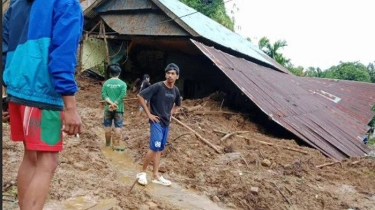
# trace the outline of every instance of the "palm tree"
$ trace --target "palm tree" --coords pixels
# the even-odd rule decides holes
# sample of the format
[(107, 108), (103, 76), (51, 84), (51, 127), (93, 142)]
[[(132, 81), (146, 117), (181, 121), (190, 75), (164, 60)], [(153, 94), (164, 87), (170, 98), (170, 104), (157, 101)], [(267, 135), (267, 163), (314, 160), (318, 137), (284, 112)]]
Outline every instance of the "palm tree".
[(258, 45), (259, 49), (260, 49), (270, 57), (277, 61), (280, 64), (284, 66), (286, 66), (289, 62), (290, 64), (290, 59), (287, 59), (283, 54), (278, 52), (279, 50), (287, 46), (287, 42), (284, 40), (279, 40), (272, 44), (270, 42), (268, 38), (267, 37), (263, 37), (259, 40)]

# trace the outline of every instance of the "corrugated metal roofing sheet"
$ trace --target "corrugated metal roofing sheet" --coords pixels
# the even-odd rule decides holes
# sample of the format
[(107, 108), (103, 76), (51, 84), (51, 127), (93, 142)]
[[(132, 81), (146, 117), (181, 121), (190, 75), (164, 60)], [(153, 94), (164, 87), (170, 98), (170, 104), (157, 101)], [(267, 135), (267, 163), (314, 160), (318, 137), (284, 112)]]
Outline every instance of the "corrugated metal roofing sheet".
[(105, 14), (101, 14), (101, 16), (108, 26), (109, 26), (115, 31), (120, 34), (133, 35), (139, 35), (162, 36), (188, 36), (190, 35), (186, 32), (174, 22), (169, 22), (162, 24), (156, 25), (159, 23), (168, 20), (168, 17), (163, 14), (155, 13), (130, 13), (125, 15), (123, 14), (111, 14), (113, 13)]
[(127, 1), (121, 0), (109, 0), (104, 3), (97, 8), (96, 9), (97, 12), (119, 11), (133, 10), (146, 9), (156, 9), (156, 8), (152, 2), (148, 0), (125, 0)]
[(264, 67), (243, 59), (235, 57), (211, 47), (208, 47), (201, 43), (191, 40), (195, 45), (226, 74), (228, 78), (232, 80), (235, 85), (265, 113), (274, 121), (293, 133), (312, 146), (318, 149), (325, 154), (335, 159), (340, 160), (348, 156), (364, 156), (370, 149), (362, 143), (361, 138), (364, 133), (368, 130), (368, 125), (352, 117), (332, 104), (327, 103), (327, 100), (319, 95), (314, 94), (301, 84), (308, 80), (293, 75), (289, 75)]
[(236, 51), (273, 66), (282, 71), (289, 74), (289, 71), (268, 56), (256, 46), (247, 40), (243, 37), (235, 33), (208, 17), (204, 15), (189, 7), (183, 3), (177, 0), (153, 0), (154, 2), (157, 1), (163, 4), (169, 11), (173, 13), (177, 16), (186, 24), (194, 30), (199, 35), (216, 43)]
[[(231, 31), (220, 24), (184, 4), (177, 0), (151, 0), (156, 4), (161, 4), (168, 10), (167, 15), (174, 14), (169, 19), (174, 19), (181, 17), (180, 19), (187, 27), (192, 29), (198, 35), (214, 42), (228, 48), (270, 65), (288, 74), (291, 74), (288, 70), (279, 64), (268, 56), (256, 46), (241, 36)], [(98, 0), (85, 11), (85, 16), (92, 18), (99, 12), (118, 11), (123, 11), (131, 9), (136, 10), (149, 7), (145, 0), (138, 1), (134, 0), (112, 0), (108, 1), (102, 0)], [(179, 24), (182, 23), (178, 20), (174, 20)], [(158, 24), (158, 27), (162, 27), (162, 24)], [(124, 25), (127, 22), (122, 21)], [(96, 6), (98, 9), (93, 10)], [(195, 36), (195, 33), (190, 35)]]
[(375, 96), (375, 84), (371, 83), (358, 82), (341, 80), (331, 79), (318, 78), (304, 77), (305, 78), (300, 78), (301, 86), (313, 93), (317, 94), (326, 99), (327, 103), (335, 105), (337, 108), (355, 118), (363, 123), (368, 124), (374, 115), (374, 112), (371, 111), (372, 106), (374, 106)]

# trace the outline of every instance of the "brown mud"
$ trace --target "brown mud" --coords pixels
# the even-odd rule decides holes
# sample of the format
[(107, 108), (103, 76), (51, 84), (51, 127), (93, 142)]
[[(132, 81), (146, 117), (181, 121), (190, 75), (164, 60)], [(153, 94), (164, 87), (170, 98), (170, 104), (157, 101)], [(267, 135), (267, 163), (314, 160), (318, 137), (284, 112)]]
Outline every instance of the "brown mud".
[[(181, 110), (176, 118), (193, 129), (223, 152), (219, 154), (200, 140), (190, 131), (173, 121), (171, 125), (168, 142), (166, 149), (162, 154), (160, 170), (164, 176), (173, 182), (171, 187), (160, 186), (150, 183), (145, 187), (136, 184), (132, 189), (135, 178), (148, 147), (149, 129), (147, 117), (135, 117), (139, 105), (136, 100), (127, 101), (123, 133), (122, 137), (126, 145), (125, 152), (116, 152), (104, 146), (104, 133), (101, 125), (103, 108), (100, 102), (101, 83), (80, 76), (78, 82), (81, 89), (77, 95), (79, 109), (84, 125), (84, 132), (79, 138), (67, 137), (64, 141), (64, 150), (60, 155), (60, 163), (52, 182), (50, 194), (45, 209), (83, 209), (87, 210), (122, 209), (262, 209), (324, 209), (328, 210), (345, 209), (357, 209), (370, 210), (375, 209), (375, 162), (374, 158), (348, 159), (336, 164), (320, 168), (315, 166), (333, 161), (314, 149), (300, 146), (292, 139), (282, 139), (273, 137), (267, 134), (262, 127), (248, 120), (242, 114), (214, 113), (208, 111), (231, 111), (221, 106), (221, 102), (210, 97), (197, 100), (183, 100), (183, 106), (188, 108), (197, 107), (196, 111)], [(3, 209), (17, 209), (16, 175), (23, 153), (23, 145), (11, 142), (9, 138), (9, 126), (3, 123)], [(237, 131), (249, 131), (238, 135), (233, 135), (221, 141), (226, 133), (231, 133)], [(134, 94), (129, 93), (127, 98), (135, 98)], [(148, 178), (151, 174), (152, 167), (150, 164)]]

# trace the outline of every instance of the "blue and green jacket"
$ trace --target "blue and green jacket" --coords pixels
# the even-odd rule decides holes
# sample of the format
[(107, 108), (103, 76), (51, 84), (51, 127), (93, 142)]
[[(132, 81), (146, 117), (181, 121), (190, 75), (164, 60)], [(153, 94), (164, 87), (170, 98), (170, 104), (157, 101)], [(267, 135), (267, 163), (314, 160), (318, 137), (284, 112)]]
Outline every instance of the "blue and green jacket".
[(3, 64), (2, 68), (3, 78), (3, 83), (7, 88), (7, 94), (10, 95), (10, 100), (22, 101), (24, 105), (43, 104), (46, 106), (59, 107), (64, 107), (62, 96), (74, 95), (78, 89), (74, 76), (77, 59), (76, 58), (79, 41), (82, 34), (83, 20), (83, 16), (82, 9), (78, 0), (11, 0), (9, 8), (3, 16), (2, 37), (2, 54)]

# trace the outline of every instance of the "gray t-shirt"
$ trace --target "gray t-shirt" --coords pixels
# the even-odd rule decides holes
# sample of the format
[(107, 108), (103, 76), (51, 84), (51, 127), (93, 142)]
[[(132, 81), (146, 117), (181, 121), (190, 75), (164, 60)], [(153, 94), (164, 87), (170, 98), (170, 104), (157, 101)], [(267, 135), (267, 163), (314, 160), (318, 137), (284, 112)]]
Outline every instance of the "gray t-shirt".
[(175, 86), (172, 88), (168, 88), (163, 82), (159, 82), (152, 85), (139, 93), (144, 99), (150, 102), (151, 114), (159, 117), (161, 125), (165, 127), (169, 126), (170, 122), (171, 111), (173, 107), (173, 105), (180, 106), (181, 104), (180, 94), (179, 89)]

